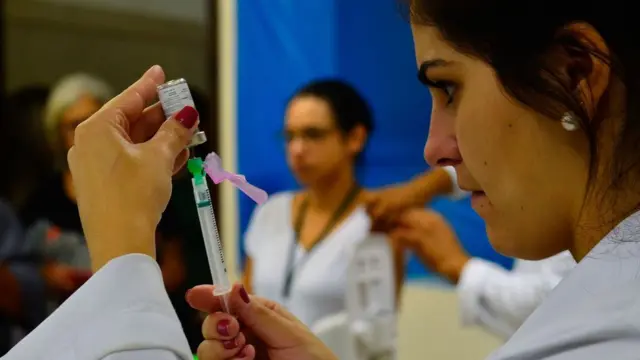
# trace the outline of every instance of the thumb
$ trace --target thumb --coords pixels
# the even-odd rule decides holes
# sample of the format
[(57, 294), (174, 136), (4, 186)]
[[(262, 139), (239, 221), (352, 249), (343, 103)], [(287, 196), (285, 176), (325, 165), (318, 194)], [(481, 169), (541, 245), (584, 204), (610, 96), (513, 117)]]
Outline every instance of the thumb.
[(160, 150), (160, 152), (169, 155), (172, 164), (180, 153), (186, 148), (190, 141), (193, 133), (193, 129), (197, 123), (199, 115), (196, 109), (190, 106), (186, 106), (173, 116), (164, 122), (162, 124), (152, 139), (148, 143), (153, 147)]
[(244, 327), (249, 329), (268, 346), (274, 348), (288, 347), (296, 344), (301, 324), (294, 316), (286, 311), (277, 303), (257, 297), (247, 295), (246, 290), (241, 286), (234, 286), (229, 297), (231, 312), (238, 317)]

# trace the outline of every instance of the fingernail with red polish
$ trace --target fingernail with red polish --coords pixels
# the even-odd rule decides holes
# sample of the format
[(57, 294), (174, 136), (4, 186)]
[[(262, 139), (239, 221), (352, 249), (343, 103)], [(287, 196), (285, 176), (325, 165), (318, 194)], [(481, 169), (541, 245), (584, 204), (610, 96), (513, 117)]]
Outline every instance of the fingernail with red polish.
[(229, 331), (230, 321), (225, 319), (220, 321), (219, 321), (217, 325), (217, 330), (220, 335), (225, 336), (229, 336)]
[(175, 116), (175, 120), (179, 122), (183, 126), (188, 129), (190, 129), (196, 124), (199, 115), (196, 109), (190, 106), (186, 106), (180, 110)]
[(228, 350), (236, 348), (238, 346), (236, 338), (232, 340), (223, 341), (222, 343), (224, 348)]
[(244, 286), (241, 286), (239, 292), (239, 294), (243, 301), (248, 304), (249, 302), (250, 304), (250, 299), (248, 294)]

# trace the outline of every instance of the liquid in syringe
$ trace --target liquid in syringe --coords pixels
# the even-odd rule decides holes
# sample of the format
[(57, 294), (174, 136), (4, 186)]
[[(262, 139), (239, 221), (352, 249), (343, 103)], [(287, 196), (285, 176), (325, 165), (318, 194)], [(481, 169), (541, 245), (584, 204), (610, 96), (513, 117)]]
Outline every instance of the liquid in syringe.
[(188, 161), (188, 171), (193, 175), (192, 183), (197, 210), (211, 274), (214, 285), (214, 296), (223, 296), (223, 310), (228, 313), (228, 302), (227, 297), (231, 290), (231, 285), (228, 275), (224, 259), (222, 244), (219, 234), (209, 190), (205, 176), (203, 161), (199, 158), (193, 158)]
[[(188, 167), (193, 176), (192, 182), (199, 220), (207, 254), (210, 269), (214, 286), (214, 295), (223, 297), (224, 310), (228, 312), (227, 295), (232, 290), (225, 265), (223, 252), (209, 191), (205, 177), (203, 161), (199, 158), (191, 158), (188, 163)], [(177, 79), (158, 86), (157, 91), (159, 99), (166, 117), (169, 118), (186, 106), (196, 107), (188, 85), (185, 79)], [(196, 129), (188, 146), (190, 148), (205, 143), (207, 139), (204, 132)]]

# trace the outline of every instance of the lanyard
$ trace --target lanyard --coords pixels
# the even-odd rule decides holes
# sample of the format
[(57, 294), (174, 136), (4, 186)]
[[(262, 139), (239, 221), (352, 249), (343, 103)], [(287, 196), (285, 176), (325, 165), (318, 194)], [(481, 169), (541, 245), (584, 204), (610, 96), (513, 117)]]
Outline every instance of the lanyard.
[(331, 217), (329, 221), (303, 257), (299, 262), (298, 266), (295, 266), (295, 255), (300, 238), (300, 234), (302, 229), (308, 208), (308, 200), (305, 198), (300, 206), (300, 209), (294, 225), (294, 238), (289, 250), (287, 265), (285, 272), (285, 281), (283, 289), (283, 298), (289, 298), (291, 290), (292, 282), (295, 268), (299, 269), (308, 259), (313, 251), (317, 246), (329, 233), (355, 200), (360, 191), (360, 186), (357, 184), (354, 185), (345, 197)]

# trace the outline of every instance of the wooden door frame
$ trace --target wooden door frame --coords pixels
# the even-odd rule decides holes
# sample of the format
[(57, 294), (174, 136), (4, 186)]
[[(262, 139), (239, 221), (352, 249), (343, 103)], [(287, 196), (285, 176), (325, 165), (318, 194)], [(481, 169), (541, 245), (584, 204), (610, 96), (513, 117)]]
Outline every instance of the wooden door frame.
[[(207, 91), (209, 103), (209, 115), (207, 132), (208, 142), (207, 150), (210, 152), (214, 151), (218, 152), (220, 148), (219, 139), (219, 98), (219, 59), (218, 54), (219, 50), (218, 31), (218, 6), (215, 0), (208, 0), (206, 3), (207, 8), (205, 13), (209, 14), (206, 24), (207, 40), (207, 48), (205, 61), (207, 65), (207, 79), (208, 87)], [(216, 218), (220, 220), (221, 214), (221, 203), (219, 186), (212, 186), (210, 190)], [(223, 225), (221, 221), (216, 222), (221, 233)]]

